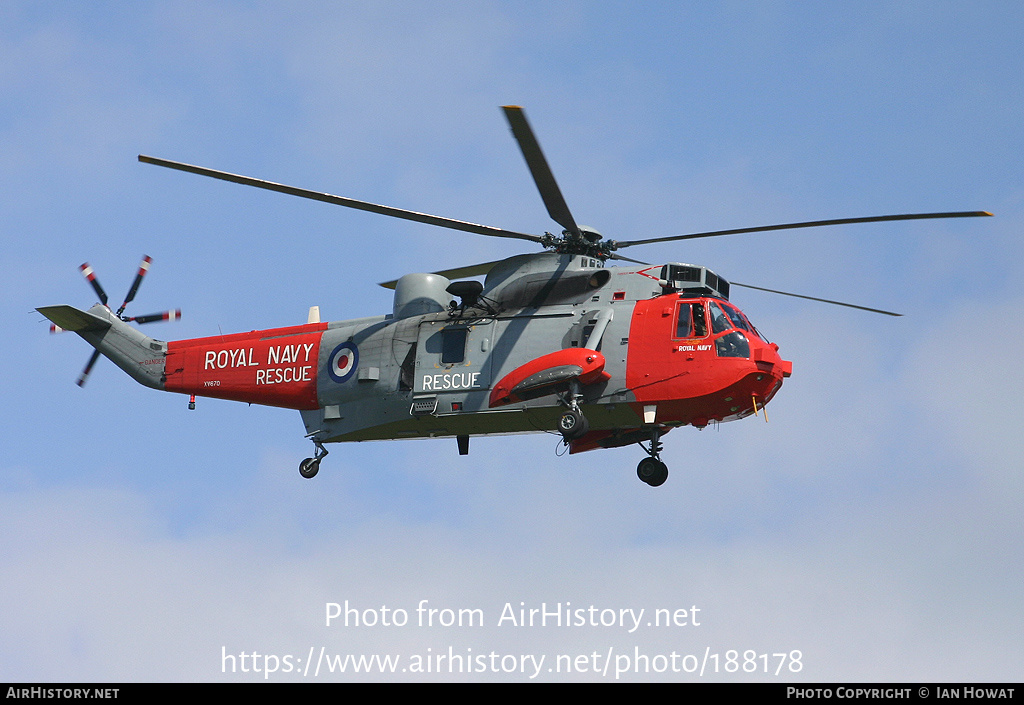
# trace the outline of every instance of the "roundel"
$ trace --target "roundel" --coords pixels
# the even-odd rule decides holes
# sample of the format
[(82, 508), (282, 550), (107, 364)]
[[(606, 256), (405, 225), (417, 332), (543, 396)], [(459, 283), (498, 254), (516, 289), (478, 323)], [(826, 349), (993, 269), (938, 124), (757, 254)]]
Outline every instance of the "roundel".
[(356, 370), (358, 362), (358, 351), (356, 345), (350, 342), (346, 342), (337, 346), (332, 352), (328, 361), (328, 372), (332, 380), (338, 383), (342, 383), (349, 379)]

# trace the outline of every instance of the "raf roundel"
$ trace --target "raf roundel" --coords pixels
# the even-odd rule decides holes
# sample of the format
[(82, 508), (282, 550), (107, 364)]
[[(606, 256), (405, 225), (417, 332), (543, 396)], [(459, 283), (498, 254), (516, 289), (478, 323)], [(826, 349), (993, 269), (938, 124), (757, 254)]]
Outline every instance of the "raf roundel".
[(352, 376), (356, 369), (358, 364), (358, 352), (357, 347), (352, 343), (346, 342), (337, 346), (332, 352), (328, 361), (328, 372), (332, 380), (338, 383), (342, 383), (348, 380)]

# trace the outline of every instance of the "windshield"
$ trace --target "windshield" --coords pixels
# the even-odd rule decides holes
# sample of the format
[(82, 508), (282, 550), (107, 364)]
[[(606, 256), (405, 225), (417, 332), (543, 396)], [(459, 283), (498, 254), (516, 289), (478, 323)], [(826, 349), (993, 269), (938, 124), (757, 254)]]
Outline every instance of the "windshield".
[(733, 323), (725, 313), (720, 305), (714, 301), (710, 301), (708, 307), (710, 312), (712, 333), (721, 333), (734, 327)]
[(746, 315), (731, 305), (723, 304), (724, 307), (732, 321), (735, 323), (736, 327), (752, 333), (766, 342), (769, 340), (749, 321)]
[(706, 311), (704, 301), (681, 301), (677, 310), (675, 338), (703, 337), (708, 335), (709, 329), (713, 335), (736, 329), (752, 334), (768, 343), (768, 341), (739, 309), (726, 302), (717, 300), (708, 300)]
[(769, 341), (759, 330), (755, 328), (741, 311), (727, 302), (709, 301), (708, 305), (711, 321), (712, 333), (720, 333), (735, 328), (750, 333), (767, 342)]

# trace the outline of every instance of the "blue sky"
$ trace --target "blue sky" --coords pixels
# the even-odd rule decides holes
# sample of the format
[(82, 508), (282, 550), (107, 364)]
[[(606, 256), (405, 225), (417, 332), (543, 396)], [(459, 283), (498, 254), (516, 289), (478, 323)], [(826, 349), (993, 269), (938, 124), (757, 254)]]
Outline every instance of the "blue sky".
[[(257, 680), (262, 674), (223, 673), (221, 654), (392, 653), (404, 659), (441, 651), (546, 656), (545, 670), (559, 654), (802, 653), (802, 670), (778, 680), (1020, 680), (1022, 673), (1020, 429), (1024, 196), (1021, 63), (1018, 49), (1024, 14), (1016, 3), (716, 3), (299, 3), (8, 3), (0, 7), (0, 211), (4, 241), (3, 456), (0, 479), (0, 680)], [(898, 320), (745, 290), (732, 298), (794, 363), (794, 375), (769, 407), (770, 423), (752, 419), (703, 431), (680, 429), (665, 438), (670, 480), (656, 491), (636, 481), (637, 447), (557, 458), (551, 435), (474, 439), (471, 456), (460, 459), (453, 440), (336, 445), (312, 483), (298, 477), (297, 462), (311, 453), (297, 413), (205, 399), (190, 413), (184, 397), (148, 391), (102, 360), (83, 390), (73, 383), (90, 350), (75, 336), (50, 337), (34, 306), (95, 300), (75, 268), (89, 260), (113, 299), (124, 293), (143, 253), (154, 265), (131, 310), (138, 314), (181, 306), (185, 319), (147, 331), (170, 340), (302, 323), (311, 304), (332, 320), (389, 312), (392, 302), (378, 281), (518, 254), (521, 244), (397, 221), (138, 164), (139, 152), (421, 211), (536, 233), (553, 229), (497, 106), (523, 104), (577, 220), (617, 240), (781, 222), (917, 211), (991, 210), (994, 219), (899, 223), (729, 237), (643, 247), (642, 260), (700, 263), (736, 281), (898, 310)], [(701, 626), (638, 629), (497, 626), (504, 604), (618, 609), (701, 608)], [(480, 608), (488, 621), (478, 628), (324, 626), (325, 603), (347, 601), (362, 608)], [(417, 674), (321, 675), (318, 679), (530, 680), (521, 673)], [(609, 674), (541, 672), (540, 680), (613, 680)], [(622, 679), (701, 680), (687, 673), (630, 673)], [(706, 673), (703, 680), (775, 679), (774, 674)]]

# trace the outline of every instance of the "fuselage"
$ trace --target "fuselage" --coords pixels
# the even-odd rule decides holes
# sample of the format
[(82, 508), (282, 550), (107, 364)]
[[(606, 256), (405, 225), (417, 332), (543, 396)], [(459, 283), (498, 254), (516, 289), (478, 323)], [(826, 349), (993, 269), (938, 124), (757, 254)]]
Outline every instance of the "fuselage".
[[(591, 350), (589, 372), (580, 372), (580, 407), (589, 420), (590, 433), (571, 442), (573, 452), (633, 442), (636, 430), (656, 425), (664, 431), (682, 425), (700, 426), (745, 417), (771, 400), (792, 368), (720, 291), (704, 283), (689, 289), (665, 278), (670, 266), (606, 268), (594, 258), (549, 253), (513, 258), (489, 273), (480, 305), (463, 308), (443, 306), (438, 283), (424, 278), (427, 292), (396, 293), (395, 311), (389, 315), (167, 342), (160, 387), (169, 391), (300, 410), (307, 433), (323, 442), (333, 442), (551, 431), (564, 408), (555, 386), (497, 403), (492, 392), (499, 380), (516, 378), (516, 370), (543, 375), (544, 357), (561, 350)], [(550, 373), (555, 380), (565, 364)]]

